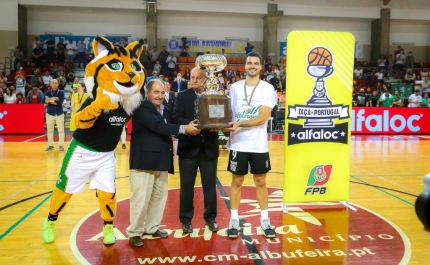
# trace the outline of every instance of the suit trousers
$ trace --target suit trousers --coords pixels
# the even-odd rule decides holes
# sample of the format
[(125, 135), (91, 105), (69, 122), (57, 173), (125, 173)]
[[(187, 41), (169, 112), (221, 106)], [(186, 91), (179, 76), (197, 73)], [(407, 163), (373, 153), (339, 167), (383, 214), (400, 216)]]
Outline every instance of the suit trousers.
[(138, 236), (142, 236), (143, 233), (152, 234), (157, 231), (163, 217), (163, 216), (168, 194), (168, 171), (137, 170), (130, 170), (130, 189), (132, 193), (130, 200), (130, 225), (126, 230), (129, 237)]
[(203, 189), (204, 201), (204, 211), (203, 216), (206, 222), (216, 219), (217, 213), (216, 182), (217, 158), (209, 158), (203, 150), (194, 158), (189, 158), (179, 157), (180, 185), (180, 205), (179, 218), (182, 223), (191, 223), (194, 213), (193, 198), (194, 200), (194, 189), (197, 173), (197, 168), (199, 168), (201, 175), (201, 181)]

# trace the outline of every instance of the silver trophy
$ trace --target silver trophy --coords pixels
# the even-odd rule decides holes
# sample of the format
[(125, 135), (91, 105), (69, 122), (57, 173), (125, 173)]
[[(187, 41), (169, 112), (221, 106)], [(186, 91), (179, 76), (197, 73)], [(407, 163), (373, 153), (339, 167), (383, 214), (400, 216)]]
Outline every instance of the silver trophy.
[(207, 73), (207, 77), (204, 82), (205, 90), (195, 103), (195, 117), (198, 121), (198, 127), (201, 129), (219, 129), (231, 127), (230, 123), (232, 115), (230, 109), (229, 98), (225, 95), (220, 95), (218, 91), (220, 87), (220, 83), (218, 77), (214, 74), (223, 70), (227, 64), (227, 60), (223, 55), (215, 54), (204, 54), (196, 58), (195, 66), (201, 69), (205, 69)]

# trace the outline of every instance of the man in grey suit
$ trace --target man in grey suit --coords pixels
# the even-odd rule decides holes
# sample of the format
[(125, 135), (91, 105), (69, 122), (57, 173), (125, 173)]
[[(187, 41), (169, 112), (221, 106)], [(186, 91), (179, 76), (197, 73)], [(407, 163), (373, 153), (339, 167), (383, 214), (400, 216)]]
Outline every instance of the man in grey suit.
[(146, 99), (134, 112), (132, 123), (132, 127), (130, 155), (130, 189), (132, 193), (130, 200), (130, 226), (125, 230), (129, 236), (129, 243), (133, 246), (143, 246), (142, 235), (152, 235), (152, 237), (167, 237), (168, 233), (158, 228), (162, 219), (167, 198), (168, 186), (168, 173), (174, 174), (173, 165), (173, 148), (172, 135), (186, 134), (193, 135), (199, 134), (200, 130), (196, 128), (195, 120), (186, 125), (179, 125), (171, 124), (172, 116), (171, 112), (161, 104), (165, 97), (164, 85), (160, 80), (154, 79), (149, 82), (146, 86)]

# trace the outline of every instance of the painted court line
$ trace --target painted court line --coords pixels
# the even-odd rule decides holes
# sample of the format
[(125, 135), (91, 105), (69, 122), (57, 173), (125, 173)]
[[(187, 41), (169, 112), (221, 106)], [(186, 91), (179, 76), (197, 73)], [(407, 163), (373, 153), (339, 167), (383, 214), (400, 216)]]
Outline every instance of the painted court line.
[(36, 137), (23, 141), (24, 142), (28, 142), (38, 139), (42, 137), (45, 137), (47, 135), (45, 134), (43, 135), (39, 135), (41, 136)]
[(0, 234), (0, 240), (1, 240), (6, 236), (15, 228), (21, 223), (36, 210), (51, 197), (52, 194), (50, 194), (45, 198), (43, 200), (27, 213), (16, 222), (2, 234)]

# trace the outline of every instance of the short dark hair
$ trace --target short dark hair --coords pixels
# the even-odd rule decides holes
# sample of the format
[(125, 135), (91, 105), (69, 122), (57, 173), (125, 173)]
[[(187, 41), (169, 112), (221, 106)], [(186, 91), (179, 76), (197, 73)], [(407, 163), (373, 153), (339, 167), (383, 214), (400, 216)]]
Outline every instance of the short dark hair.
[(248, 57), (258, 57), (261, 65), (262, 61), (262, 59), (261, 55), (257, 52), (250, 52), (250, 53), (246, 55), (246, 59), (248, 59)]
[(145, 86), (145, 90), (146, 92), (150, 92), (151, 91), (154, 84), (157, 83), (162, 84), (160, 85), (164, 86), (163, 82), (161, 80), (157, 79), (151, 79)]

